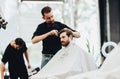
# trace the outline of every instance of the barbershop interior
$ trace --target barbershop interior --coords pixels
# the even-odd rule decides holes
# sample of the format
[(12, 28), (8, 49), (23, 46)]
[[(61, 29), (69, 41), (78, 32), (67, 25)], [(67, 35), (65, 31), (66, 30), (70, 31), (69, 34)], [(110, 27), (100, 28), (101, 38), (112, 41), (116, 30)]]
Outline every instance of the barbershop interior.
[[(21, 38), (25, 41), (27, 48), (28, 55), (31, 66), (31, 67), (32, 68), (28, 69), (28, 74), (33, 74), (28, 78), (31, 79), (120, 79), (120, 61), (119, 63), (120, 57), (120, 25), (120, 0), (0, 0), (0, 60), (2, 60), (5, 50), (9, 43), (16, 38), (20, 37)], [(62, 64), (57, 61), (55, 57), (49, 61), (51, 61), (51, 62), (41, 69), (37, 70), (41, 65), (42, 55), (42, 50), (43, 48), (42, 43), (44, 42), (40, 42), (33, 44), (31, 40), (32, 40), (33, 33), (34, 33), (39, 24), (45, 21), (41, 13), (41, 9), (45, 6), (51, 6), (54, 17), (54, 20), (66, 24), (66, 25), (80, 33), (80, 37), (78, 38), (73, 38), (73, 42), (81, 48), (86, 52), (92, 55), (96, 65), (98, 68), (95, 70), (89, 71), (82, 73), (78, 70), (80, 69), (75, 65), (77, 64), (69, 63), (71, 61), (75, 59), (71, 56), (69, 60), (63, 60), (67, 62), (67, 63)], [(9, 63), (6, 63), (4, 72), (4, 76), (6, 76), (7, 77), (3, 79), (10, 79), (9, 76), (10, 75), (8, 67)], [(36, 70), (35, 74), (31, 71)], [(70, 67), (65, 67), (69, 65), (68, 64), (72, 66)], [(25, 59), (25, 64), (27, 64), (27, 62)], [(85, 64), (83, 65), (89, 65), (89, 63)], [(73, 53), (75, 51), (71, 49)], [(56, 57), (60, 57), (57, 54)], [(77, 59), (76, 63), (79, 60)], [(0, 79), (1, 79), (1, 75), (0, 74)], [(21, 79), (23, 78), (19, 78), (17, 79)], [(62, 61), (63, 59), (59, 60)]]

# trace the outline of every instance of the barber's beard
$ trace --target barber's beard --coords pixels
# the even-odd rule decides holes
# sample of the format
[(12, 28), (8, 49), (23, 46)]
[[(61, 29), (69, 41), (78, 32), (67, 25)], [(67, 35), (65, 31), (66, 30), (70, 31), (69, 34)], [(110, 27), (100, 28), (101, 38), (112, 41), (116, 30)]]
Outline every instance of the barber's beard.
[(54, 21), (50, 21), (49, 23), (48, 21), (48, 26), (50, 27), (54, 26)]
[(55, 24), (53, 23), (48, 23), (48, 26), (53, 26)]

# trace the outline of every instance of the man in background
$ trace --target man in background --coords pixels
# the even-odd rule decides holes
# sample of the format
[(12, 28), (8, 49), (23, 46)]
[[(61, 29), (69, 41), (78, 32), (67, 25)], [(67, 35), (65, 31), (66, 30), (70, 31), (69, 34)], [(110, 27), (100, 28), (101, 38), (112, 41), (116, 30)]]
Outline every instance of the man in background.
[(27, 61), (28, 67), (29, 69), (31, 67), (30, 64), (28, 56), (27, 48), (25, 43), (23, 39), (19, 38), (17, 38), (11, 42), (10, 43), (5, 50), (1, 63), (1, 79), (5, 79), (4, 78), (5, 65), (8, 61), (8, 68), (10, 76), (10, 79), (19, 79), (17, 78), (24, 79), (28, 79), (28, 74), (24, 59), (23, 54), (24, 54)]

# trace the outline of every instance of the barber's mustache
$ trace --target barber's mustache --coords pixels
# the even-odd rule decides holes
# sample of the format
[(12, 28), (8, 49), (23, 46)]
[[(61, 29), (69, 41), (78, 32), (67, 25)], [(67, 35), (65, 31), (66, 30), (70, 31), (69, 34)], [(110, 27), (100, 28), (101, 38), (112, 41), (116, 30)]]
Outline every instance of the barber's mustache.
[(48, 24), (53, 24), (55, 22), (53, 21), (49, 21)]
[(54, 23), (54, 20), (46, 20), (47, 23)]

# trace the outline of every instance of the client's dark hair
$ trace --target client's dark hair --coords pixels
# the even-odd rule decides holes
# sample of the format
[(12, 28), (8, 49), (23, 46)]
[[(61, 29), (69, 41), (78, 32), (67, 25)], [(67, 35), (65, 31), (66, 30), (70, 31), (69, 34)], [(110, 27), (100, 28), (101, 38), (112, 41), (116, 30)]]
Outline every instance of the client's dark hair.
[(21, 38), (16, 38), (15, 41), (15, 43), (21, 47), (23, 47), (25, 43), (23, 39)]
[(73, 34), (71, 30), (66, 28), (65, 28), (61, 30), (60, 31), (58, 35), (59, 37), (61, 33), (66, 32), (67, 36), (69, 37), (71, 34), (73, 37)]

